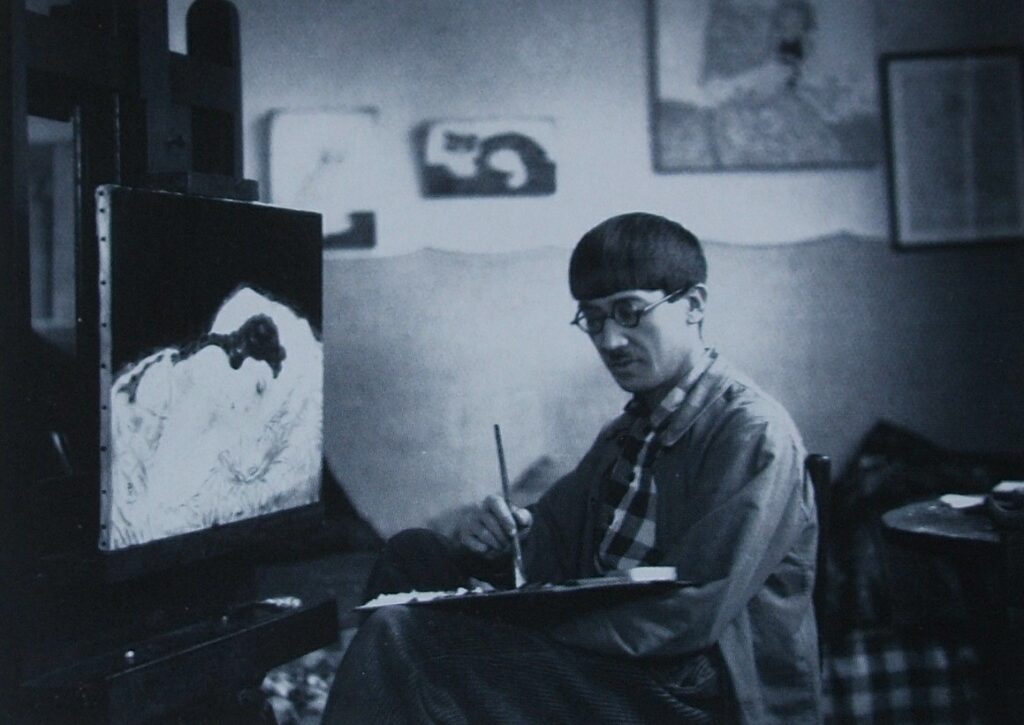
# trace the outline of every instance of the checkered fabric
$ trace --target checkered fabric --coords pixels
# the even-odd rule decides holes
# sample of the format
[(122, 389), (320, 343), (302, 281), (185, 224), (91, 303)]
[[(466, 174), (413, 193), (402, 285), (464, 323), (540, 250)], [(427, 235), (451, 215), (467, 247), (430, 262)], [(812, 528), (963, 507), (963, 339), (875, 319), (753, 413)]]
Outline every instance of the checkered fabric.
[(607, 486), (603, 520), (609, 522), (596, 554), (596, 564), (599, 571), (608, 572), (657, 563), (661, 555), (655, 544), (656, 526), (655, 522), (657, 491), (651, 468), (659, 447), (655, 439), (685, 398), (684, 388), (678, 387), (672, 389), (650, 415), (644, 415), (642, 406), (635, 398), (625, 409), (634, 419), (623, 441), (621, 453), (612, 467)]
[(608, 481), (604, 520), (611, 519), (596, 555), (598, 568), (602, 572), (627, 569), (640, 565), (655, 563), (660, 554), (655, 545), (655, 519), (657, 491), (650, 469), (652, 458), (652, 444), (655, 432), (647, 418), (642, 417), (634, 421), (623, 445), (622, 453), (614, 465)]
[(682, 404), (689, 390), (710, 365), (716, 355), (711, 348), (706, 347), (679, 385), (671, 389), (648, 416), (641, 400), (633, 398), (624, 410), (632, 419), (628, 432), (622, 440), (622, 449), (609, 475), (601, 520), (607, 528), (597, 532), (600, 542), (594, 557), (597, 570), (602, 573), (624, 570), (638, 566), (656, 564), (662, 556), (656, 545), (656, 512), (657, 488), (651, 472), (653, 462), (659, 449), (657, 438), (671, 421), (672, 416)]
[(826, 723), (915, 723), (942, 724), (983, 723), (978, 661), (973, 648), (961, 640), (939, 640), (881, 630), (855, 630), (838, 641), (826, 643), (823, 654), (823, 683)]

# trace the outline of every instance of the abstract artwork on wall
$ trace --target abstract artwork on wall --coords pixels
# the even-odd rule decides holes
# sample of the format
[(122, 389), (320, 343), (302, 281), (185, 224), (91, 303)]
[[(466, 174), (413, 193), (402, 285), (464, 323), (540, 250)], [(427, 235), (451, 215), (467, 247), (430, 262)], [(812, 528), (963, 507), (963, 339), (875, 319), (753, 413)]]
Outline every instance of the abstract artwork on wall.
[(554, 193), (556, 186), (553, 150), (555, 124), (552, 119), (535, 118), (531, 119), (509, 119), (451, 120), (427, 122), (418, 129), (423, 190), (427, 197), (549, 195)]
[(882, 148), (873, 40), (874, 24), (871, 0), (654, 0), (652, 43), (654, 167), (662, 172), (873, 166), (881, 160)]
[(950, 243), (1024, 239), (1024, 109), (1022, 105), (1022, 54), (1016, 51), (987, 52), (886, 55), (882, 58), (884, 99), (886, 108), (892, 235), (896, 246), (909, 247)]
[(388, 183), (381, 165), (378, 126), (378, 112), (372, 108), (351, 109), (279, 110), (272, 112), (267, 120), (268, 170), (269, 191), (273, 203), (292, 208), (316, 211), (323, 216), (325, 248), (368, 248), (376, 245), (374, 212), (387, 190)]

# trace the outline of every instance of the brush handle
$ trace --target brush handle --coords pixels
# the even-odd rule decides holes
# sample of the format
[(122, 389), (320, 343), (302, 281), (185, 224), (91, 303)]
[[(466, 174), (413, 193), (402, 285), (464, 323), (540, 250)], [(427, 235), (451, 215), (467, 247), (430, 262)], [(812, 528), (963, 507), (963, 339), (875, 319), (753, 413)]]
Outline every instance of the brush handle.
[(510, 496), (510, 487), (499, 424), (494, 424), (494, 431), (501, 478), (502, 495), (512, 517), (515, 530), (512, 535), (514, 556), (514, 575), (516, 589), (526, 583), (521, 546), (519, 538), (519, 527), (512, 506)]

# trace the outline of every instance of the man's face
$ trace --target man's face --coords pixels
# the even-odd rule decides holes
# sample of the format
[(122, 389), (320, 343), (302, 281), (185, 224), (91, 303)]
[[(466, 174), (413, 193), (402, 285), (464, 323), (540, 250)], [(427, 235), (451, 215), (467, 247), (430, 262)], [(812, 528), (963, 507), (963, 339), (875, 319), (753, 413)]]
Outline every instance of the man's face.
[(579, 306), (583, 313), (600, 317), (608, 316), (601, 331), (590, 336), (605, 365), (619, 386), (630, 393), (642, 393), (669, 388), (677, 383), (693, 363), (696, 354), (703, 349), (699, 326), (702, 317), (706, 291), (703, 285), (696, 285), (675, 301), (660, 304), (641, 316), (636, 327), (623, 326), (612, 318), (613, 307), (626, 304), (639, 310), (664, 298), (665, 294), (659, 290), (631, 290), (581, 302)]

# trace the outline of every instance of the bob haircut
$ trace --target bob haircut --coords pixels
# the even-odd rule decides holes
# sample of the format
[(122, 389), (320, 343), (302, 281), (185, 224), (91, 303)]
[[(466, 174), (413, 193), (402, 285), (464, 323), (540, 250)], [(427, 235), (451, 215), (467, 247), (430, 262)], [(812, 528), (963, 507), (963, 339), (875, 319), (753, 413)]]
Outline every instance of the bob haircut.
[(576, 300), (594, 299), (629, 290), (661, 290), (668, 294), (707, 281), (707, 264), (700, 242), (692, 233), (676, 222), (654, 214), (634, 212), (613, 217), (599, 224), (583, 235), (573, 251), (569, 266), (570, 291)]

